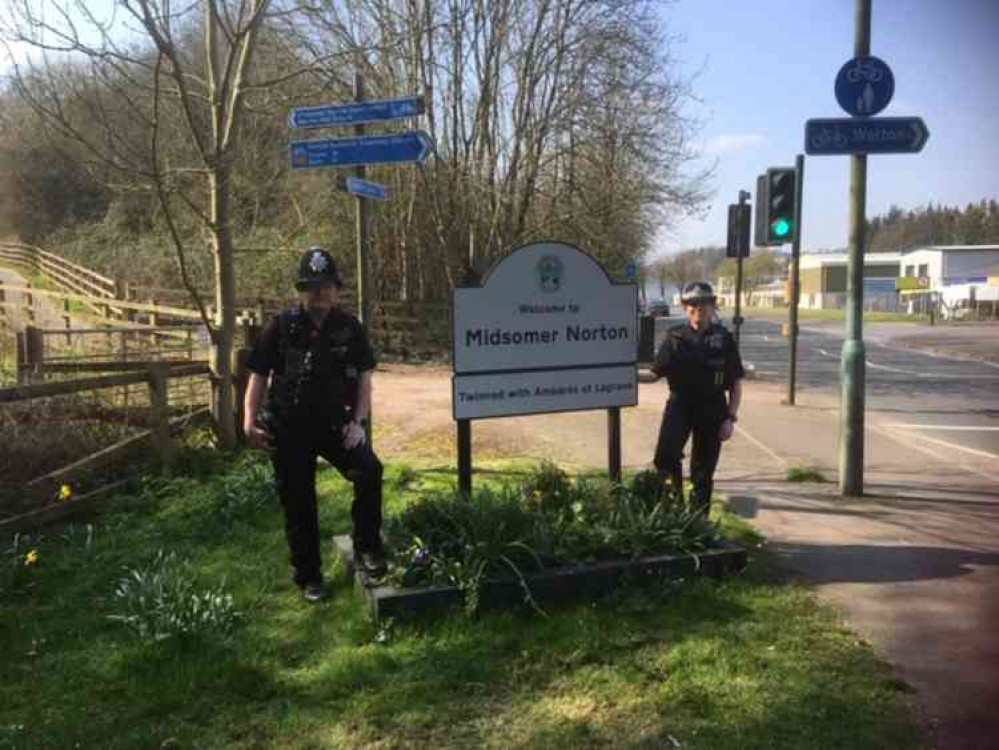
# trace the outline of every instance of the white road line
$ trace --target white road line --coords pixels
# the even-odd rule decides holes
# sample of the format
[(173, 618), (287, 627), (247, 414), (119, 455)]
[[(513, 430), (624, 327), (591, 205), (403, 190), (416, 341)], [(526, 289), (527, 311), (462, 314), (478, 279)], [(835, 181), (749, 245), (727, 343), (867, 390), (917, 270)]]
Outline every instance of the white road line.
[(887, 423), (882, 426), (887, 428), (902, 429), (908, 429), (946, 431), (984, 431), (988, 432), (999, 431), (999, 427), (985, 426), (959, 426), (939, 425), (917, 424)]
[[(922, 378), (929, 379), (955, 380), (999, 380), (999, 376), (995, 375), (973, 375), (919, 372), (908, 370), (878, 364), (866, 359), (866, 364), (869, 368)], [(826, 350), (819, 348), (818, 352), (825, 357), (835, 359), (840, 359), (839, 355), (832, 354)]]
[[(913, 449), (938, 460), (942, 459), (939, 452), (932, 450), (910, 440), (902, 438), (903, 434), (906, 438), (916, 437), (914, 434), (887, 430), (877, 426), (872, 425), (870, 429), (907, 447)], [(999, 478), (976, 468), (953, 460), (952, 465), (993, 482), (999, 482)], [(960, 447), (945, 443), (945, 447)], [(944, 442), (942, 441), (932, 441), (935, 442)]]
[(736, 424), (735, 428), (737, 432), (745, 437), (752, 443), (777, 461), (781, 466), (786, 468), (788, 466), (788, 462), (759, 440), (754, 437), (743, 428)]
[(963, 451), (969, 454), (994, 460), (999, 459), (999, 455), (984, 451), (970, 448), (957, 444), (915, 433), (907, 433), (916, 438), (933, 444), (957, 450)]

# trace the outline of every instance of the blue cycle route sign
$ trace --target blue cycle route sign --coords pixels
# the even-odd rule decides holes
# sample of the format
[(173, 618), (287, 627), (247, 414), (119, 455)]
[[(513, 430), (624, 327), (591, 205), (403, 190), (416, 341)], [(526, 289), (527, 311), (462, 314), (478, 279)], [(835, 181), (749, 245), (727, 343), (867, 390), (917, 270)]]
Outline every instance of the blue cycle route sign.
[(928, 139), (930, 133), (921, 117), (892, 117), (865, 119), (841, 118), (807, 120), (805, 128), (805, 152), (811, 155), (886, 154), (897, 153), (910, 154), (920, 152)]
[(421, 115), (425, 112), (425, 99), (421, 96), (411, 96), (398, 99), (336, 105), (330, 105), (296, 108), (292, 110), (289, 116), (290, 126), (294, 128), (318, 128), (365, 124)]
[(887, 64), (879, 58), (871, 56), (854, 58), (846, 62), (839, 71), (835, 83), (835, 95), (839, 103), (848, 114), (857, 117), (869, 117), (879, 113), (886, 107), (893, 97), (895, 85), (893, 73)]
[(433, 140), (423, 131), (412, 131), (407, 133), (345, 138), (299, 141), (293, 141), (290, 146), (292, 169), (297, 170), (382, 164), (392, 164), (416, 161), (421, 163), (434, 148)]
[(354, 177), (348, 177), (345, 182), (346, 191), (354, 196), (381, 201), (386, 201), (388, 198), (388, 192), (386, 187), (380, 184)]

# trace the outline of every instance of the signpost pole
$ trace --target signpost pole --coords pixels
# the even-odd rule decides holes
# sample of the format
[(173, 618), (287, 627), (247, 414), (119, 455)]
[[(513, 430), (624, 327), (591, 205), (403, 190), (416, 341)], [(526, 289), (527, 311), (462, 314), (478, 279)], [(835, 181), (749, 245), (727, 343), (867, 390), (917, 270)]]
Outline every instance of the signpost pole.
[(609, 477), (610, 481), (616, 484), (621, 483), (621, 416), (620, 407), (610, 407), (608, 411), (608, 457)]
[(804, 155), (800, 154), (796, 157), (795, 167), (796, 191), (794, 229), (792, 244), (792, 250), (790, 280), (789, 331), (790, 350), (789, 355), (789, 371), (787, 405), (795, 406), (796, 390), (796, 374), (798, 331), (798, 311), (800, 299), (800, 252), (803, 205), (802, 207), (803, 189)]
[[(861, 496), (863, 492), (865, 410), (865, 350), (862, 333), (866, 190), (867, 154), (851, 154), (850, 216), (846, 326), (841, 362), (842, 399), (839, 450), (839, 491), (846, 496)], [(855, 36), (854, 53), (856, 57), (867, 57), (870, 53), (871, 13), (872, 0), (855, 0)]]
[(737, 262), (735, 297), (735, 313), (734, 320), (736, 345), (739, 345), (743, 320), (741, 314), (741, 303), (743, 276), (743, 247), (748, 245), (748, 237), (742, 237), (744, 228), (741, 214), (746, 203), (750, 196), (748, 192), (739, 190), (739, 212), (736, 224), (736, 244)]
[(466, 498), (470, 498), (472, 486), (471, 434), (471, 420), (457, 420), (458, 442), (458, 468), (459, 492)]
[[(369, 239), (370, 210), (367, 199), (356, 195), (355, 202), (356, 245), (356, 294), (357, 300), (356, 309), (366, 335), (370, 342), (372, 334), (372, 303), (369, 272), (369, 260), (370, 254)], [(359, 62), (354, 74), (354, 98), (356, 103), (362, 103), (365, 99), (363, 76)], [(367, 444), (372, 445), (373, 422), (373, 414), (369, 413), (365, 428)], [(354, 175), (361, 180), (366, 179), (366, 166), (360, 165), (354, 168)], [(354, 127), (355, 135), (362, 138), (365, 133), (365, 126), (360, 124)]]

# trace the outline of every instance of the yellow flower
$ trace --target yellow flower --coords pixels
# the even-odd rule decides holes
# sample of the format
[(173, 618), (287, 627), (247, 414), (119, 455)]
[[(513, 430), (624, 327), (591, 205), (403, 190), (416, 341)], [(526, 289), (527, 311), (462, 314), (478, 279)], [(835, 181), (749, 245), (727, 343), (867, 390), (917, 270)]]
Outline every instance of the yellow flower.
[(73, 491), (71, 485), (65, 484), (60, 488), (58, 496), (60, 501), (67, 501), (71, 499), (73, 495)]
[(31, 550), (26, 554), (25, 559), (25, 566), (31, 566), (37, 564), (39, 557), (39, 553), (35, 550)]
[(533, 495), (534, 500), (538, 500), (541, 498), (542, 494), (540, 490), (534, 490)]

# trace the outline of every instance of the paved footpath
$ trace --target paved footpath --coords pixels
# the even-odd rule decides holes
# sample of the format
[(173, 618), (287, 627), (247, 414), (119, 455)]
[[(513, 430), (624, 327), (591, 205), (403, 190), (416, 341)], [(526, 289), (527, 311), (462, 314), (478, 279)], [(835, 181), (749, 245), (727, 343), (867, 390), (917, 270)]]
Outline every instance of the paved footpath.
[(868, 640), (882, 656), (895, 665), (899, 678), (916, 689), (915, 698), (934, 743), (940, 750), (985, 750), (999, 745), (999, 458), (940, 445), (930, 446), (882, 427), (876, 415), (868, 418), (864, 499), (846, 500), (838, 496), (835, 484), (791, 484), (773, 479), (792, 466), (813, 466), (835, 481), (838, 425), (838, 407), (829, 396), (805, 395), (794, 409), (779, 405), (783, 388), (753, 385), (737, 433), (725, 456), (718, 487), (732, 496), (732, 506), (768, 535), (776, 555), (813, 585), (821, 598), (838, 606), (849, 626)]

